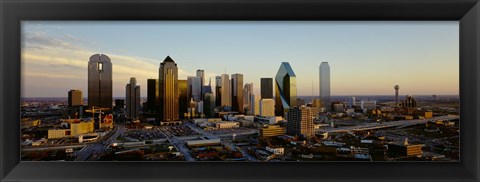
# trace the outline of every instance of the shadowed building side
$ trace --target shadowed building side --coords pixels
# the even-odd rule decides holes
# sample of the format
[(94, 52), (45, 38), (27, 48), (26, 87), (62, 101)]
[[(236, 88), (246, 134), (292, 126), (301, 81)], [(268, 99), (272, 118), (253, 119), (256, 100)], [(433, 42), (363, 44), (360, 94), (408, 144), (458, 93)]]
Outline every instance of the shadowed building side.
[(232, 90), (231, 91), (232, 95), (231, 100), (232, 98), (232, 111), (238, 111), (239, 113), (243, 113), (244, 111), (243, 106), (243, 75), (241, 74), (235, 73), (237, 74), (232, 74), (231, 82), (231, 86)]

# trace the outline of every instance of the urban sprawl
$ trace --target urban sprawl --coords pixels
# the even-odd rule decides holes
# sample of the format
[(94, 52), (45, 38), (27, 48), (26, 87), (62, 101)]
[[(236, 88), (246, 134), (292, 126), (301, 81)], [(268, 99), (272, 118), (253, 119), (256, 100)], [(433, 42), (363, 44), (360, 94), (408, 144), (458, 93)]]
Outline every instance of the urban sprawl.
[(88, 64), (88, 96), (85, 102), (82, 90), (72, 88), (63, 98), (22, 98), (21, 113), (21, 157), (23, 161), (459, 161), (459, 95), (450, 96), (438, 95), (399, 96), (400, 87), (392, 82), (392, 94), (380, 96), (330, 96), (330, 67), (328, 62), (321, 62), (319, 69), (319, 96), (298, 96), (296, 74), (288, 62), (282, 62), (275, 77), (260, 78), (260, 95), (253, 92), (254, 83), (244, 83), (243, 73), (223, 74), (215, 77), (215, 85), (211, 85), (211, 79), (206, 83), (204, 70), (198, 69), (195, 76), (179, 79), (177, 63), (168, 55), (160, 65), (157, 79), (147, 79), (147, 97), (141, 97), (135, 76), (126, 81), (124, 98), (112, 98), (112, 62), (107, 55), (97, 54), (90, 57)]

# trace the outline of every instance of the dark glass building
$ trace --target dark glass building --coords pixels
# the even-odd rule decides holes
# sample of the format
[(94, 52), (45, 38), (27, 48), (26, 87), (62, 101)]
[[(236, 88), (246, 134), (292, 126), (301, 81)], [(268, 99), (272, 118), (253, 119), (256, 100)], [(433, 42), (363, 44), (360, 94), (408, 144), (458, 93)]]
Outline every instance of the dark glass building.
[(216, 76), (215, 79), (215, 106), (218, 107), (222, 106), (222, 102), (221, 98), (222, 98), (221, 94), (222, 88), (222, 77), (220, 76)]
[(109, 57), (103, 54), (96, 54), (91, 56), (88, 65), (88, 107), (91, 108), (94, 106), (96, 107), (100, 107), (112, 109), (112, 65), (111, 61)]
[(271, 78), (261, 78), (261, 99), (273, 99), (273, 79)]
[(158, 107), (158, 103), (157, 102), (159, 98), (159, 83), (158, 79), (147, 79), (147, 106), (144, 110), (149, 113), (156, 113)]
[(187, 80), (178, 80), (179, 94), (179, 114), (181, 119), (183, 119), (185, 118), (185, 114), (188, 113), (188, 106), (189, 102), (187, 94), (188, 90), (188, 84)]
[(232, 104), (232, 111), (239, 111), (237, 112), (242, 113), (244, 112), (243, 105), (243, 75), (241, 74), (235, 73), (237, 74), (232, 74), (231, 82)]
[(178, 75), (178, 69), (177, 65), (173, 60), (173, 59), (168, 56), (164, 60), (161, 64), (160, 62), (159, 75), (159, 111), (158, 115), (161, 122), (171, 122), (179, 120), (179, 98)]
[(296, 80), (296, 76), (293, 70), (288, 62), (282, 62), (280, 67), (275, 78), (275, 91), (276, 95), (275, 104), (275, 116), (284, 116), (287, 111), (291, 108), (297, 105), (297, 95)]

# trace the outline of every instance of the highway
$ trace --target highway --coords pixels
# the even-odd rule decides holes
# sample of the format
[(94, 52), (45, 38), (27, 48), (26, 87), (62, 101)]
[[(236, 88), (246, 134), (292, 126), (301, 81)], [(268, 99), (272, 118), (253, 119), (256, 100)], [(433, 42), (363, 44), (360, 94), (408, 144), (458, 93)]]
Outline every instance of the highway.
[[(231, 143), (224, 139), (221, 139), (221, 144), (225, 146), (227, 146), (233, 151), (239, 150), (242, 154), (245, 157), (250, 161), (258, 161), (257, 159), (249, 154), (244, 150), (236, 146), (235, 144)], [(192, 123), (187, 121), (188, 122), (183, 122), (185, 125), (189, 127), (196, 132), (210, 139), (219, 139), (221, 136), (216, 135), (204, 130), (199, 128)], [(256, 132), (243, 132), (239, 134), (242, 135), (249, 135), (254, 133)], [(223, 134), (226, 136), (232, 136), (232, 134)]]
[(125, 125), (121, 124), (120, 125), (116, 125), (113, 132), (115, 132), (107, 139), (103, 138), (96, 142), (97, 143), (88, 144), (83, 148), (80, 151), (76, 152), (76, 157), (77, 155), (76, 161), (92, 161), (96, 160), (106, 151), (107, 147), (111, 145), (114, 141), (115, 142), (116, 138), (124, 133), (124, 126)]
[(166, 136), (168, 141), (178, 149), (180, 153), (184, 156), (187, 161), (195, 161), (195, 158), (192, 157), (189, 150), (186, 147), (184, 142), (180, 139), (170, 132), (164, 129), (160, 129), (165, 136)]
[(434, 117), (427, 119), (408, 120), (394, 121), (379, 123), (363, 123), (359, 125), (343, 127), (331, 128), (321, 128), (319, 131), (320, 133), (339, 132), (362, 131), (365, 130), (369, 130), (385, 128), (396, 127), (402, 127), (421, 124), (426, 124), (424, 123), (440, 120), (447, 120), (445, 121), (459, 119), (459, 115), (448, 115), (446, 116), (442, 116)]

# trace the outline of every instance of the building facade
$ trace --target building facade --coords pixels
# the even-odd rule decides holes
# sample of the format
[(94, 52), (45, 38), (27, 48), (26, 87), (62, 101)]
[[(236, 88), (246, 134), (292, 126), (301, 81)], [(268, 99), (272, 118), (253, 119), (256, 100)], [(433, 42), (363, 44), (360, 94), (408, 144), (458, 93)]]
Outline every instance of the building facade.
[(252, 115), (256, 116), (259, 115), (260, 115), (260, 102), (261, 98), (260, 98), (261, 96), (257, 94), (253, 94), (251, 97), (251, 101)]
[(275, 116), (275, 100), (271, 99), (261, 99), (260, 104), (260, 116)]
[[(322, 62), (319, 68), (319, 96), (322, 101), (326, 107), (330, 106), (331, 99), (330, 86), (330, 67), (328, 63), (329, 62)], [(328, 109), (330, 108), (325, 108)]]
[(221, 90), (221, 107), (230, 107), (232, 106), (231, 101), (231, 92), (229, 75), (227, 74), (222, 74), (221, 77), (221, 85), (222, 83)]
[(193, 76), (189, 76), (187, 77), (188, 87), (188, 92), (187, 90), (188, 95), (188, 99), (189, 101), (192, 97), (194, 101), (197, 102), (202, 100), (201, 91), (202, 91), (201, 78), (199, 77)]
[(130, 78), (130, 82), (126, 85), (126, 116), (128, 119), (132, 119), (134, 120), (138, 119), (140, 112), (140, 86), (136, 85), (137, 83), (136, 79), (134, 77)]
[(94, 106), (96, 107), (100, 107), (112, 109), (112, 64), (110, 59), (107, 55), (101, 54), (96, 54), (91, 56), (88, 65), (88, 107), (91, 108)]
[(159, 83), (158, 79), (147, 79), (147, 106), (144, 110), (150, 113), (155, 113), (158, 107), (158, 103), (157, 103), (159, 95)]
[(245, 108), (245, 112), (249, 114), (251, 113), (251, 96), (253, 93), (253, 83), (246, 83), (244, 87), (243, 96), (244, 103), (243, 108)]
[(178, 75), (178, 69), (177, 65), (171, 57), (167, 56), (164, 61), (160, 64), (159, 73), (159, 113), (158, 113), (160, 121), (165, 122), (173, 122), (179, 120), (179, 98)]
[(297, 93), (296, 80), (296, 76), (293, 70), (288, 62), (282, 62), (280, 67), (275, 78), (275, 98), (276, 96), (275, 103), (275, 116), (285, 116), (285, 112), (286, 112), (291, 108), (297, 105)]
[(271, 78), (261, 78), (261, 88), (260, 86), (261, 94), (261, 99), (273, 99), (273, 79)]
[(306, 138), (312, 137), (315, 133), (314, 132), (313, 117), (312, 113), (310, 109), (306, 107), (295, 107), (289, 109), (287, 115), (287, 127), (286, 132), (288, 135), (297, 136), (302, 136)]
[(243, 75), (238, 73), (234, 74), (232, 74), (231, 83), (232, 92), (231, 90), (232, 99), (232, 111), (237, 111), (240, 113), (244, 113), (243, 104)]
[(222, 99), (221, 101), (222, 96), (221, 92), (222, 88), (222, 77), (220, 76), (216, 76), (215, 79), (215, 106), (218, 107), (222, 106)]
[(187, 118), (185, 116), (188, 112), (188, 106), (189, 102), (188, 97), (188, 81), (186, 80), (178, 80), (179, 94), (179, 115), (181, 119)]
[(83, 100), (82, 91), (80, 90), (70, 90), (68, 93), (68, 105), (69, 107), (78, 106), (82, 106), (83, 104)]

